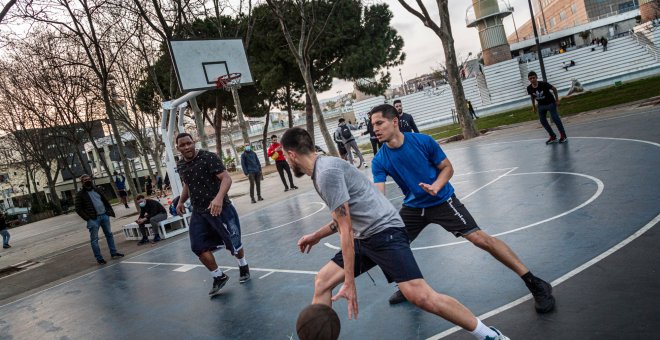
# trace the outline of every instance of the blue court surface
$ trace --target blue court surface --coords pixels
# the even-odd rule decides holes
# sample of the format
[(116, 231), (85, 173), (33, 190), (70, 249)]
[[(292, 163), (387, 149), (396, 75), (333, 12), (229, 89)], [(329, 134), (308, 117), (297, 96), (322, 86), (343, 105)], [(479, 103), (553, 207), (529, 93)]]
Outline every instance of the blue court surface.
[[(295, 244), (303, 234), (316, 230), (329, 220), (329, 212), (315, 191), (311, 190), (240, 216), (244, 243), (253, 279), (245, 284), (239, 284), (235, 259), (222, 249), (215, 257), (232, 278), (219, 295), (211, 299), (207, 295), (211, 285), (210, 276), (191, 251), (186, 237), (0, 307), (0, 339), (155, 339), (284, 339), (295, 338), (295, 322), (299, 311), (311, 302), (314, 274), (337, 252), (338, 236), (329, 237), (303, 256)], [(567, 125), (569, 143), (546, 146), (541, 129), (443, 146), (456, 171), (452, 181), (457, 194), (484, 230), (506, 242), (534, 274), (554, 284), (558, 307), (549, 318), (578, 318), (567, 306), (576, 303), (561, 295), (560, 288), (578, 279), (605, 258), (613, 247), (622, 247), (658, 223), (660, 210), (660, 132), (660, 111), (656, 108), (621, 117)], [(534, 321), (538, 319), (525, 286), (519, 278), (485, 252), (435, 226), (430, 226), (413, 242), (414, 254), (427, 281), (438, 291), (455, 297), (476, 314), (500, 315), (516, 309)], [(407, 303), (390, 307), (387, 300), (395, 288), (388, 284), (379, 268), (358, 278), (359, 320), (348, 320), (345, 301), (334, 304), (342, 322), (341, 339), (422, 339), (451, 334), (452, 325)], [(640, 295), (658, 301), (657, 283), (641, 285)], [(395, 183), (389, 183), (387, 196), (399, 207), (403, 198)], [(527, 327), (510, 318), (504, 325), (492, 324), (509, 333)], [(561, 323), (544, 329), (544, 339), (560, 338)], [(620, 301), (620, 310), (603, 311), (614, 315), (630, 308), (629, 301)], [(656, 320), (660, 312), (657, 306), (643, 312)], [(658, 257), (657, 249), (645, 258), (629, 259), (642, 262)]]

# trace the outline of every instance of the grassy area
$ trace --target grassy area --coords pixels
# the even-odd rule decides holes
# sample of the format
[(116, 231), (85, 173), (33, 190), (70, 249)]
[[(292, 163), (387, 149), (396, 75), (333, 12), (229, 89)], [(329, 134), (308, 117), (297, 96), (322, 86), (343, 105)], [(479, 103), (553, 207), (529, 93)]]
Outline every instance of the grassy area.
[[(587, 111), (609, 107), (649, 98), (660, 94), (660, 77), (653, 77), (625, 83), (622, 86), (605, 88), (575, 96), (565, 98), (561, 100), (560, 109), (560, 116), (566, 116), (573, 115)], [(478, 129), (484, 129), (523, 122), (537, 120), (538, 116), (531, 111), (531, 101), (529, 107), (505, 112), (481, 118), (475, 121)], [(430, 135), (437, 139), (448, 137), (461, 133), (459, 124), (453, 124), (426, 130), (423, 133)]]

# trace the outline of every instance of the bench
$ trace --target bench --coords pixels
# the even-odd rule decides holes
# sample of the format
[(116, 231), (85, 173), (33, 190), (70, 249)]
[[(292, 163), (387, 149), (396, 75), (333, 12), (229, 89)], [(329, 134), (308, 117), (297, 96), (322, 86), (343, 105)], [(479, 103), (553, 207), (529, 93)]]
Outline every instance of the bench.
[[(182, 217), (180, 216), (172, 216), (164, 220), (159, 223), (159, 234), (162, 239), (165, 239), (188, 231), (190, 218), (191, 214), (187, 214)], [(140, 233), (138, 223), (133, 222), (123, 226), (124, 236), (126, 240), (140, 240), (142, 237)], [(148, 237), (152, 238), (154, 234), (153, 230), (150, 224), (145, 224), (148, 231)]]

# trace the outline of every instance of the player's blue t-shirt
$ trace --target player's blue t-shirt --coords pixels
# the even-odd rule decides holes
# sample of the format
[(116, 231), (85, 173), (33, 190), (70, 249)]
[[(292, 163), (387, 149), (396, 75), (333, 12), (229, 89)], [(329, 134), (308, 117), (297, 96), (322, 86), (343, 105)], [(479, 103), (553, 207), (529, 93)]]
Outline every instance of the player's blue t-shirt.
[(441, 171), (437, 166), (447, 157), (435, 140), (428, 135), (413, 133), (404, 133), (404, 142), (398, 149), (391, 149), (385, 143), (372, 161), (372, 172), (375, 183), (384, 183), (388, 175), (393, 178), (405, 195), (403, 205), (413, 208), (426, 208), (439, 205), (448, 200), (455, 191), (449, 182), (438, 192), (437, 196), (430, 195), (420, 187), (419, 183), (433, 184)]

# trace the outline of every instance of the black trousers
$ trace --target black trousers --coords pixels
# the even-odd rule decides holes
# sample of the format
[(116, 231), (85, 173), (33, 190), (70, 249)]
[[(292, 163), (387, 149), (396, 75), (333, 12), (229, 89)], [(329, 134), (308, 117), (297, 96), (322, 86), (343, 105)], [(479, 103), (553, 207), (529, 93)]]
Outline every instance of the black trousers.
[(261, 177), (262, 176), (261, 172), (257, 172), (259, 173), (252, 173), (248, 174), (248, 178), (250, 183), (250, 195), (253, 200), (254, 198), (254, 189), (256, 183), (256, 189), (258, 198), (259, 197), (261, 197), (260, 185)]
[(284, 171), (286, 171), (288, 175), (290, 186), (292, 187), (294, 186), (293, 179), (289, 164), (288, 164), (286, 160), (282, 160), (282, 161), (278, 160), (277, 162), (276, 160), (276, 167), (282, 181), (286, 189), (290, 188), (289, 187), (286, 182), (284, 175)]
[(379, 139), (372, 139), (374, 138), (370, 139), (371, 144), (374, 155), (376, 155), (379, 149), (382, 147), (382, 143), (377, 140)]

